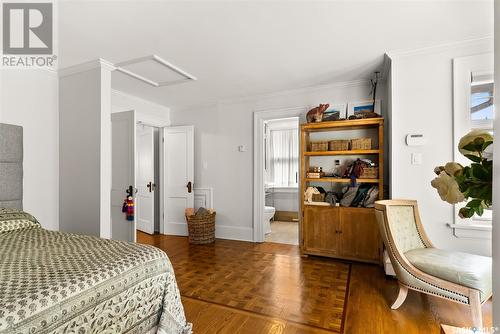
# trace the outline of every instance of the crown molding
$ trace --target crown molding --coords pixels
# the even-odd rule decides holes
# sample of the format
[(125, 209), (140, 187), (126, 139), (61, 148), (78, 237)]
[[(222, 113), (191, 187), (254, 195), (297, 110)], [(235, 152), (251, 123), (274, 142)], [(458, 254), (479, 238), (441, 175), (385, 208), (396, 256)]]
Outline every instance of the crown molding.
[(494, 41), (493, 36), (483, 36), (485, 37), (474, 38), (446, 43), (426, 47), (411, 49), (403, 49), (399, 50), (387, 51), (385, 55), (391, 59), (396, 59), (405, 57), (410, 56), (419, 55), (423, 55), (441, 52), (452, 49), (469, 46), (472, 47), (485, 44), (491, 44), (492, 50), (493, 50)]
[(99, 68), (108, 69), (106, 70), (113, 71), (117, 68), (110, 62), (102, 58), (98, 58), (98, 59), (75, 65), (64, 68), (58, 70), (58, 74), (60, 78), (83, 72), (88, 71)]
[(370, 79), (359, 79), (357, 80), (346, 81), (340, 82), (336, 82), (328, 84), (309, 86), (295, 89), (283, 90), (271, 93), (258, 94), (241, 97), (229, 98), (224, 99), (220, 99), (217, 103), (223, 105), (250, 102), (280, 97), (294, 95), (311, 93), (323, 90), (326, 90), (338, 88), (344, 88), (360, 86), (366, 86), (370, 84)]
[[(185, 106), (180, 108), (170, 107), (172, 112), (180, 112), (187, 111), (199, 108), (207, 109), (208, 108), (216, 108), (219, 106), (224, 106), (242, 103), (252, 103), (268, 99), (286, 96), (311, 93), (323, 90), (328, 90), (337, 88), (362, 87), (369, 87), (370, 83), (370, 79), (358, 79), (360, 80), (355, 80), (331, 83), (322, 85), (310, 86), (294, 89), (277, 91), (277, 92), (250, 95), (231, 98), (227, 98), (216, 100), (215, 99), (198, 104)], [(254, 112), (267, 111), (266, 110), (258, 109), (254, 110)], [(284, 108), (277, 108), (281, 110)], [(296, 108), (294, 107), (290, 109)]]
[(253, 111), (254, 117), (260, 117), (271, 114), (281, 114), (279, 113), (290, 114), (296, 112), (302, 113), (303, 112), (308, 111), (309, 107), (310, 106), (304, 105), (300, 106), (297, 106), (281, 108), (271, 108), (257, 109)]

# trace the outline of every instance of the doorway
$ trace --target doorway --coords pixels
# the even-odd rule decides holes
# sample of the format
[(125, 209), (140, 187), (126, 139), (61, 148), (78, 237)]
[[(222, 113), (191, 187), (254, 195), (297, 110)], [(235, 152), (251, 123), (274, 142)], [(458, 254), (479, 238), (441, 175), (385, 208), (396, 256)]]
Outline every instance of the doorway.
[(298, 245), (298, 194), (299, 140), (298, 133), (299, 121), (298, 117), (265, 120), (264, 125), (264, 181), (265, 200), (264, 215), (264, 223), (265, 242), (271, 242)]
[(136, 151), (136, 184), (137, 191), (136, 196), (137, 230), (150, 234), (160, 233), (160, 194), (159, 190), (160, 180), (160, 129), (151, 125), (147, 125), (141, 122), (137, 122), (136, 131), (137, 144)]
[(112, 124), (112, 170), (111, 213), (111, 239), (135, 242), (138, 231), (150, 234), (158, 233), (184, 236), (188, 234), (187, 226), (184, 215), (185, 208), (194, 208), (194, 126), (163, 126), (137, 121), (136, 110), (113, 112), (111, 116)]
[(254, 112), (254, 242), (272, 242), (298, 245), (300, 241), (299, 220), (300, 222), (299, 203), (298, 182), (300, 173), (299, 166), (299, 124), (307, 107), (294, 108), (266, 111)]

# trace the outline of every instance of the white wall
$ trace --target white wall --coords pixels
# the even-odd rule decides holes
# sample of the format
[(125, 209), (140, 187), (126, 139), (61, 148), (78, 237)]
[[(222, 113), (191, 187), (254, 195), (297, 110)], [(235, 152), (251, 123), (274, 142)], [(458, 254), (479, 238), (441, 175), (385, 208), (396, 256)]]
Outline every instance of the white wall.
[[(493, 299), (493, 325), (500, 328), (500, 297), (500, 278), (500, 229), (498, 216), (500, 216), (500, 159), (495, 159), (494, 161), (493, 214), (493, 234), (492, 238), (493, 250), (493, 275), (496, 279), (493, 280), (493, 293), (496, 298)], [(495, 86), (500, 88), (500, 34), (496, 33), (495, 36), (494, 48), (495, 54)], [(496, 32), (500, 31), (500, 4), (497, 0), (495, 3), (495, 30)], [(500, 89), (496, 88), (495, 91), (495, 109), (500, 111)], [(497, 116), (494, 122), (494, 127), (497, 137), (500, 132), (500, 119), (497, 112)], [(494, 157), (500, 157), (500, 146), (498, 140), (494, 146)]]
[(59, 154), (58, 147), (59, 141), (58, 114), (58, 79), (55, 73), (43, 70), (3, 69), (0, 74), (1, 87), (0, 122), (23, 126), (24, 132), (24, 209), (34, 215), (40, 222), (44, 228), (55, 230), (59, 229), (59, 217), (58, 186)]
[(166, 126), (170, 125), (170, 110), (169, 108), (135, 96), (116, 90), (112, 90), (111, 95), (111, 99), (112, 113), (117, 112), (135, 110), (136, 112), (136, 117), (137, 121), (141, 121), (147, 124), (150, 124), (158, 126)]
[(111, 75), (110, 69), (96, 61), (68, 73), (62, 73), (60, 78), (59, 93), (60, 135), (59, 145), (60, 149), (60, 227), (61, 231), (107, 237), (111, 236), (111, 204), (110, 200), (111, 186)]
[[(271, 110), (316, 105), (320, 103), (341, 103), (366, 99), (370, 90), (366, 81), (349, 84), (342, 84), (303, 89), (225, 102), (215, 105), (171, 112), (172, 125), (195, 125), (195, 187), (214, 187), (214, 207), (217, 211), (217, 227), (220, 237), (253, 240), (253, 111)], [(245, 152), (238, 152), (238, 145), (243, 145), (247, 148)]]
[[(392, 198), (408, 198), (418, 200), (424, 226), (431, 239), (437, 247), (487, 255), (491, 254), (491, 240), (456, 238), (446, 223), (454, 223), (453, 207), (440, 199), (435, 189), (431, 187), (430, 182), (436, 176), (433, 172), (434, 167), (453, 160), (453, 119), (452, 58), (493, 51), (491, 40), (480, 40), (402, 54), (390, 54), (392, 63), (390, 83), (391, 87), (391, 131), (390, 136), (391, 144), (391, 190)], [(409, 147), (405, 145), (405, 136), (411, 133), (424, 133), (428, 140), (427, 145), (420, 147)], [(410, 159), (412, 152), (422, 153), (422, 165), (412, 165)]]

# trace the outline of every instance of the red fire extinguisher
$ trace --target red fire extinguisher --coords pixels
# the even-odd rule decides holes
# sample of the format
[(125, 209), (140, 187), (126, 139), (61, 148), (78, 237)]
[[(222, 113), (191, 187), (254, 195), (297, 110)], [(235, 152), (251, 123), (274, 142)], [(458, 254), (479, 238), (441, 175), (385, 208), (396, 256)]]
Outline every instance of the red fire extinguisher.
[(127, 196), (127, 197), (124, 201), (122, 209), (122, 212), (126, 214), (126, 219), (129, 221), (133, 221), (134, 219), (134, 204), (133, 197), (131, 196)]

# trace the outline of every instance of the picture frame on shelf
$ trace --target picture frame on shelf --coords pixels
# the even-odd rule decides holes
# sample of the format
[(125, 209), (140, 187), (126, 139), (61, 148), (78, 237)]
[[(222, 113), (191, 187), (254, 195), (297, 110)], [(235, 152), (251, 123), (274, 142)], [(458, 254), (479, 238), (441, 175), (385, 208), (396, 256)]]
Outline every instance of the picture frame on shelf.
[(348, 105), (346, 118), (349, 118), (351, 116), (359, 116), (364, 113), (368, 113), (373, 112), (379, 115), (381, 115), (381, 101), (382, 100), (379, 99), (375, 100), (375, 109), (373, 105), (373, 100), (360, 101), (354, 102), (350, 102)]
[(341, 104), (330, 104), (330, 105), (326, 111), (324, 112), (322, 122), (328, 121), (333, 121), (341, 119), (345, 119), (347, 118), (346, 113), (347, 105), (348, 104), (345, 103)]

